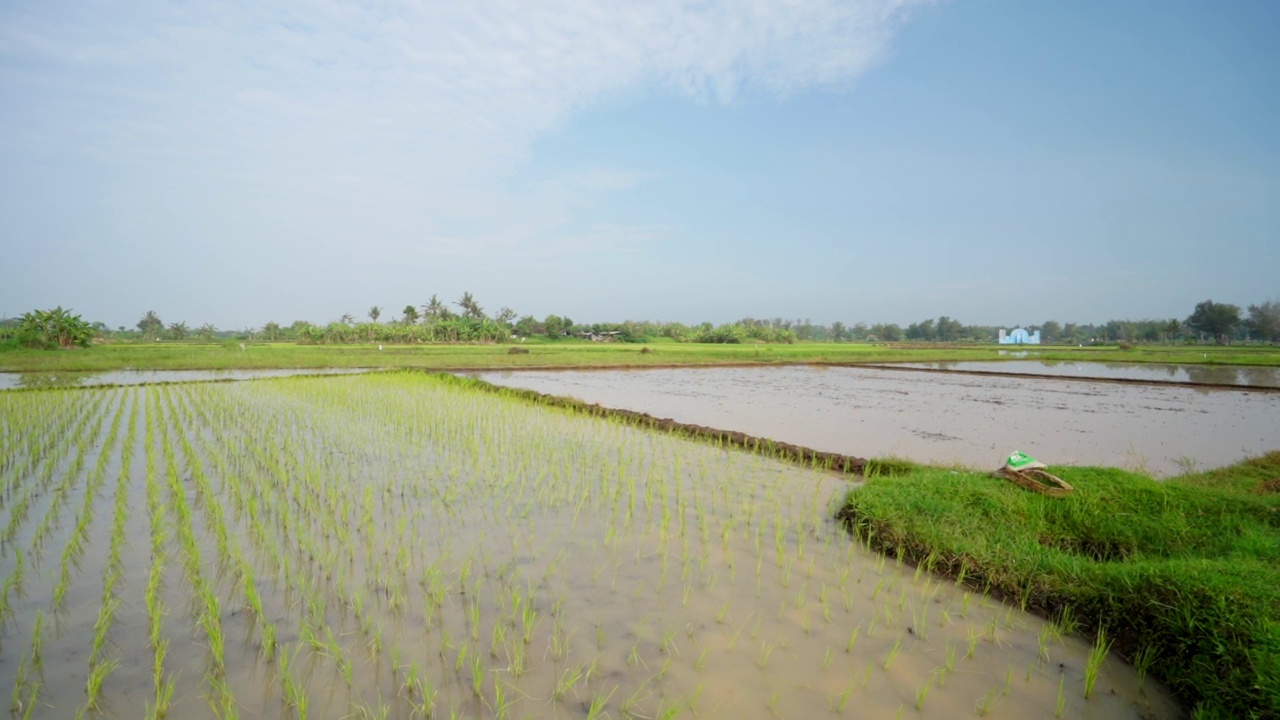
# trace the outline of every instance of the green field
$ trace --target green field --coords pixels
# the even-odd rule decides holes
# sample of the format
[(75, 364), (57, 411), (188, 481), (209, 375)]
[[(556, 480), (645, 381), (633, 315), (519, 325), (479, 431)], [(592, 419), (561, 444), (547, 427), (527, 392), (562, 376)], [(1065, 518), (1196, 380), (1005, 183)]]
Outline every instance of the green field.
[[(1164, 693), (1141, 694), (1131, 667), (1092, 661), (1088, 644), (990, 597), (874, 554), (829, 519), (848, 482), (818, 467), (795, 467), (769, 454), (728, 450), (562, 409), (540, 407), (442, 374), (379, 373), (355, 376), (0, 393), (0, 659), (10, 711), (17, 717), (238, 718), (492, 718), (905, 717), (1166, 717), (1177, 708)], [(1095, 691), (1080, 680), (1091, 667), (1100, 672)]]
[(1122, 470), (1074, 467), (1050, 468), (1076, 489), (1070, 496), (1053, 500), (988, 475), (921, 468), (897, 477), (877, 478), (849, 494), (840, 515), (855, 534), (885, 552), (976, 587), (987, 588), (1020, 605), (1092, 634), (1099, 632), (1142, 671), (1162, 679), (1203, 718), (1280, 718), (1280, 451), (1226, 468), (1160, 481)]
[[(534, 342), (523, 345), (382, 345), (300, 345), (289, 343), (208, 343), (164, 342), (151, 344), (111, 343), (89, 348), (53, 351), (18, 349), (0, 350), (0, 371), (93, 371), (161, 369), (168, 370), (267, 368), (346, 368), (367, 367), (449, 369), (688, 365), (739, 363), (864, 363), (910, 361), (997, 360), (1014, 358), (1011, 353), (1028, 352), (1028, 357), (1049, 360), (1266, 365), (1280, 365), (1280, 348), (1267, 346), (1220, 346), (1151, 345), (1124, 349), (1101, 346), (1083, 347), (1050, 346), (1011, 348), (992, 345), (921, 346), (842, 343), (810, 343), (745, 345), (660, 342), (644, 344), (569, 342)], [(529, 351), (525, 354), (509, 354), (513, 347)]]
[[(1053, 468), (1077, 490), (1066, 499), (1050, 500), (980, 474), (920, 467), (872, 479), (829, 507), (822, 493), (842, 485), (820, 466), (784, 469), (785, 452), (759, 456), (667, 438), (632, 421), (577, 417), (583, 409), (532, 406), (520, 392), (480, 392), (474, 382), (416, 373), (380, 373), (359, 377), (0, 393), (0, 655), (15, 674), (11, 708), (18, 716), (92, 715), (107, 710), (140, 716), (328, 715), (419, 717), (425, 710), (502, 716), (693, 717), (730, 708), (839, 716), (850, 697), (888, 717), (908, 711), (1003, 717), (1105, 715), (1160, 703), (1160, 690), (1142, 685), (1148, 672), (1203, 718), (1280, 717), (1280, 454), (1164, 482), (1110, 468)], [(995, 360), (1008, 348), (811, 344), (746, 346), (658, 343), (647, 345), (532, 342), (513, 356), (506, 345), (322, 346), (283, 344), (112, 344), (81, 350), (0, 352), (4, 371), (88, 372), (128, 369), (395, 368), (440, 369)], [(1022, 348), (1043, 359), (1280, 365), (1276, 348), (1153, 346), (1135, 348)], [(620, 569), (645, 559), (647, 571), (623, 581), (623, 608), (656, 601), (637, 617), (592, 614), (617, 602)], [(860, 553), (863, 544), (919, 568), (895, 574)], [(821, 526), (838, 511), (861, 544), (844, 542)], [(1030, 624), (987, 598), (999, 597), (1053, 619)], [(734, 677), (752, 692), (721, 695), (721, 677)], [(567, 526), (588, 532), (575, 540), (555, 532), (545, 547), (547, 529)], [(1133, 664), (1135, 671), (1106, 661), (1109, 646)], [(88, 658), (77, 656), (78, 638), (94, 638)], [(955, 579), (939, 585), (923, 569)]]

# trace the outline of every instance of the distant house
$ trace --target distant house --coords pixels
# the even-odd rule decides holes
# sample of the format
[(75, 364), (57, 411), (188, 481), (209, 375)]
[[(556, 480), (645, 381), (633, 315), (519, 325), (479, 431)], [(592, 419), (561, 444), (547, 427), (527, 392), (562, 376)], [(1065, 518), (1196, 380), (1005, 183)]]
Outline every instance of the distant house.
[(1037, 345), (1041, 343), (1041, 335), (1039, 329), (1032, 334), (1022, 328), (1016, 328), (1008, 333), (1002, 328), (999, 332), (998, 340), (999, 344), (1014, 345), (1030, 344)]

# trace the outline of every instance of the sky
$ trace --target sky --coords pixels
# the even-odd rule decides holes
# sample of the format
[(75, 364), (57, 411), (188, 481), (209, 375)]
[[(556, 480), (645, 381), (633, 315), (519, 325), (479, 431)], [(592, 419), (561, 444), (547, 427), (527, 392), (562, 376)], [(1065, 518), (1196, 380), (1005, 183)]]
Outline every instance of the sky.
[(971, 325), (1184, 317), (1203, 299), (1247, 305), (1280, 298), (1280, 25), (1280, 2), (1202, 1), (849, 0), (441, 1), (232, 0), (227, 2), (8, 0), (0, 6), (0, 317), (60, 305), (106, 325), (131, 327), (150, 309), (167, 321), (238, 329), (304, 319), (321, 324), (380, 305), (385, 319), (436, 294), (450, 302), (470, 291), (487, 311), (566, 315), (578, 322), (652, 320), (719, 323), (749, 317), (902, 324), (945, 314)]

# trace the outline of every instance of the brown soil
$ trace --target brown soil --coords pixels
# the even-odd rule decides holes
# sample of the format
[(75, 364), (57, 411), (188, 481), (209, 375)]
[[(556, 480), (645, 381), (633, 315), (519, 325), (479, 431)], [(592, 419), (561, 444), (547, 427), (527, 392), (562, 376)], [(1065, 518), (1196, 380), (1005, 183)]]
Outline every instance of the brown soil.
[(520, 355), (529, 354), (529, 350), (525, 348), (515, 347), (511, 347), (508, 351), (507, 355)]
[(1259, 494), (1280, 494), (1280, 476), (1260, 483), (1257, 489)]

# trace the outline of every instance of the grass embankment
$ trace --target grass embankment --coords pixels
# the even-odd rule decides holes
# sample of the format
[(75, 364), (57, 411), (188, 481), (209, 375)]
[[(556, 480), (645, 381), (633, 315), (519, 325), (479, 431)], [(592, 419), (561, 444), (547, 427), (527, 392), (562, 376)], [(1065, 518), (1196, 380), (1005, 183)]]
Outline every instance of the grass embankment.
[(513, 345), (382, 345), (298, 345), (290, 343), (204, 343), (195, 342), (113, 343), (82, 349), (55, 351), (16, 349), (0, 350), (0, 370), (27, 372), (94, 372), (118, 370), (288, 369), (377, 367), (438, 369), (609, 367), (683, 365), (816, 363), (842, 364), (1013, 359), (1010, 352), (1025, 352), (1033, 359), (1252, 365), (1280, 365), (1280, 348), (1260, 347), (1143, 346), (1125, 351), (1111, 346), (1082, 348), (1050, 346), (1016, 348), (966, 345), (904, 345), (844, 343), (800, 343), (789, 345), (736, 345), (659, 342), (643, 345), (565, 341), (561, 342), (530, 342), (519, 346), (529, 353), (509, 354)]
[(876, 478), (850, 493), (839, 515), (854, 533), (877, 548), (999, 594), (1052, 618), (1072, 617), (1087, 631), (1103, 630), (1121, 654), (1163, 681), (1202, 718), (1280, 718), (1280, 493), (1280, 451), (1226, 468), (1162, 481), (1116, 469), (1050, 468), (1076, 489), (1065, 499), (1046, 498), (985, 474), (919, 469), (903, 476)]

